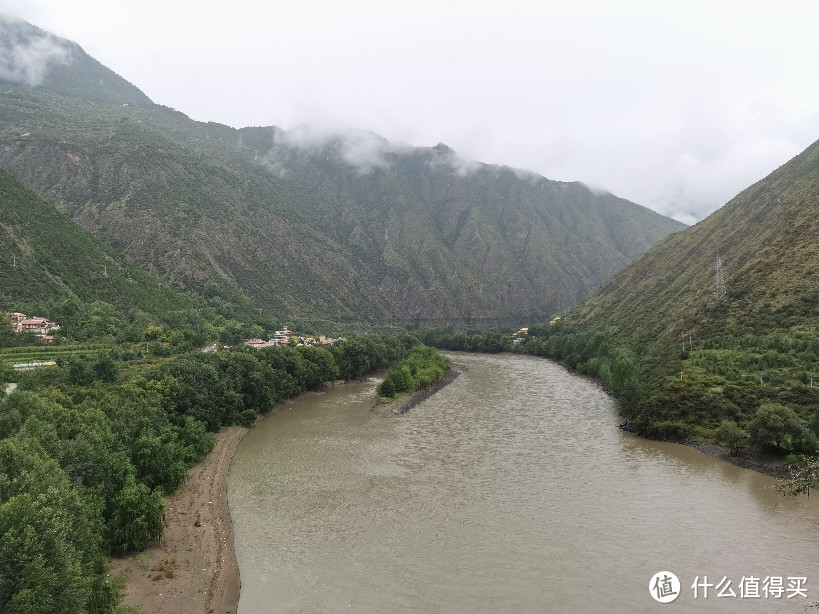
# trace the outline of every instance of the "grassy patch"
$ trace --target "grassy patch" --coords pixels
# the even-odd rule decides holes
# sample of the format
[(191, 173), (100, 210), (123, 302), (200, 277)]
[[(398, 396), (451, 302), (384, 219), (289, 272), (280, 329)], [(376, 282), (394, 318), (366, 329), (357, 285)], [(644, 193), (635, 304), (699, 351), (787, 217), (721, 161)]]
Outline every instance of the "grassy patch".
[(147, 552), (141, 552), (134, 557), (134, 560), (139, 564), (143, 566), (148, 566), (154, 558), (154, 555)]

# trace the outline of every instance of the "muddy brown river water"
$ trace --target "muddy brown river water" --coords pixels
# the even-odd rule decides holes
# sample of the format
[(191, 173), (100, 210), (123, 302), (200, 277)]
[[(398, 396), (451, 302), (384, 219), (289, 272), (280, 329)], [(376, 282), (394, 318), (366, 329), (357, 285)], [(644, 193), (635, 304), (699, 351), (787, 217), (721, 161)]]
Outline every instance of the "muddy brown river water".
[[(371, 414), (375, 382), (344, 384), (267, 418), (244, 438), (234, 458), (229, 479), (229, 497), (241, 578), (240, 614), (283, 612), (463, 612), (819, 612), (819, 509), (816, 498), (784, 499), (771, 488), (775, 480), (706, 456), (685, 446), (652, 442), (618, 431), (615, 402), (592, 383), (547, 360), (521, 356), (453, 354), (470, 371), (404, 416), (379, 417)], [(668, 583), (650, 583), (655, 573), (669, 570), (679, 578), (678, 598), (668, 605), (654, 601)]]

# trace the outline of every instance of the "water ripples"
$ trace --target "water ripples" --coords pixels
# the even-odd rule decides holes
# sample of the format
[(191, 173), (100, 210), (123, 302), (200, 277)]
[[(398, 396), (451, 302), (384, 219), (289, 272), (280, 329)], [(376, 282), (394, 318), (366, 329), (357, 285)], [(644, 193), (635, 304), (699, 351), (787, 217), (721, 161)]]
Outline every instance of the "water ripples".
[[(384, 418), (368, 412), (374, 396), (374, 382), (340, 386), (264, 421), (242, 441), (232, 466), (229, 490), (242, 583), (240, 614), (279, 612), (655, 612), (646, 585), (656, 571), (669, 568), (690, 584), (695, 575), (810, 575), (819, 594), (819, 569), (811, 554), (817, 550), (815, 500), (783, 500), (768, 488), (769, 479), (714, 460), (681, 446), (646, 441), (618, 431), (614, 402), (590, 381), (571, 375), (554, 363), (529, 357), (458, 355), (470, 370), (406, 415)], [(772, 603), (741, 601), (694, 601), (690, 590), (676, 604), (679, 611), (768, 611)]]

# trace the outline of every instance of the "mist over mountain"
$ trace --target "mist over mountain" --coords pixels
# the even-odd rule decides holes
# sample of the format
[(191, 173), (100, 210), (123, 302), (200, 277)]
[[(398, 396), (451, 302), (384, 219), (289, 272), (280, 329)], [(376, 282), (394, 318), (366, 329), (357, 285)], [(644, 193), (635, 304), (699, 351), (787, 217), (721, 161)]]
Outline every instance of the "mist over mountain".
[(0, 97), (0, 164), (78, 222), (123, 251), (134, 263), (153, 271), (179, 288), (200, 288), (208, 279), (234, 283), (256, 304), (277, 314), (315, 320), (406, 323), (473, 323), (541, 317), (573, 307), (658, 240), (685, 226), (611, 194), (594, 192), (581, 183), (554, 182), (533, 173), (464, 160), (446, 146), (411, 148), (362, 131), (329, 132), (303, 127), (288, 131), (273, 127), (235, 129), (218, 124), (195, 122), (175, 110), (152, 104), (141, 92), (82, 52), (79, 47), (24, 23), (2, 21), (12, 43), (4, 47), (4, 85)]
[(56, 36), (22, 20), (0, 13), (0, 87), (7, 85), (21, 85), (39, 90), (83, 99), (89, 101), (117, 104), (151, 103), (150, 99), (137, 88), (87, 54), (78, 44)]

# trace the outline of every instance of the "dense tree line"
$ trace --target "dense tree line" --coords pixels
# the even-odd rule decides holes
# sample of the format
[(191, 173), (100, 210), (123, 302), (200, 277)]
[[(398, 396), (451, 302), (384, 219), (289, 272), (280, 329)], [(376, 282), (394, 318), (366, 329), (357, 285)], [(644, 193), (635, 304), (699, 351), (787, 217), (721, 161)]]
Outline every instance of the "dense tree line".
[(380, 397), (391, 398), (403, 392), (410, 392), (425, 388), (442, 379), (450, 369), (450, 360), (446, 357), (439, 354), (432, 347), (421, 345), (415, 347), (399, 362), (391, 367), (382, 382), (376, 387)]
[(388, 337), (368, 336), (356, 337), (329, 347), (275, 347), (206, 353), (195, 352), (175, 357), (135, 378), (122, 382), (111, 381), (109, 354), (101, 354), (92, 362), (91, 372), (104, 374), (88, 382), (70, 361), (51, 370), (64, 375), (47, 379), (48, 386), (28, 385), (8, 396), (0, 392), (0, 612), (111, 612), (118, 601), (118, 583), (107, 578), (104, 555), (142, 550), (160, 538), (164, 517), (163, 496), (181, 486), (188, 469), (207, 455), (216, 440), (211, 433), (228, 424), (250, 425), (258, 414), (268, 412), (280, 401), (335, 379), (354, 379), (396, 363), (420, 342), (413, 334)]
[(424, 343), (447, 349), (486, 352), (511, 351), (552, 358), (583, 374), (598, 378), (619, 398), (621, 412), (630, 430), (652, 438), (671, 440), (709, 439), (724, 444), (734, 453), (751, 446), (775, 449), (783, 453), (819, 454), (819, 380), (814, 386), (813, 375), (819, 366), (819, 344), (809, 330), (795, 331), (792, 335), (780, 334), (713, 337), (702, 341), (699, 348), (683, 350), (665, 365), (648, 364), (631, 348), (616, 343), (608, 332), (560, 323), (553, 325), (542, 323), (530, 326), (520, 342), (513, 343), (513, 335), (496, 331), (485, 333), (456, 333), (450, 328), (426, 329), (419, 334)]

